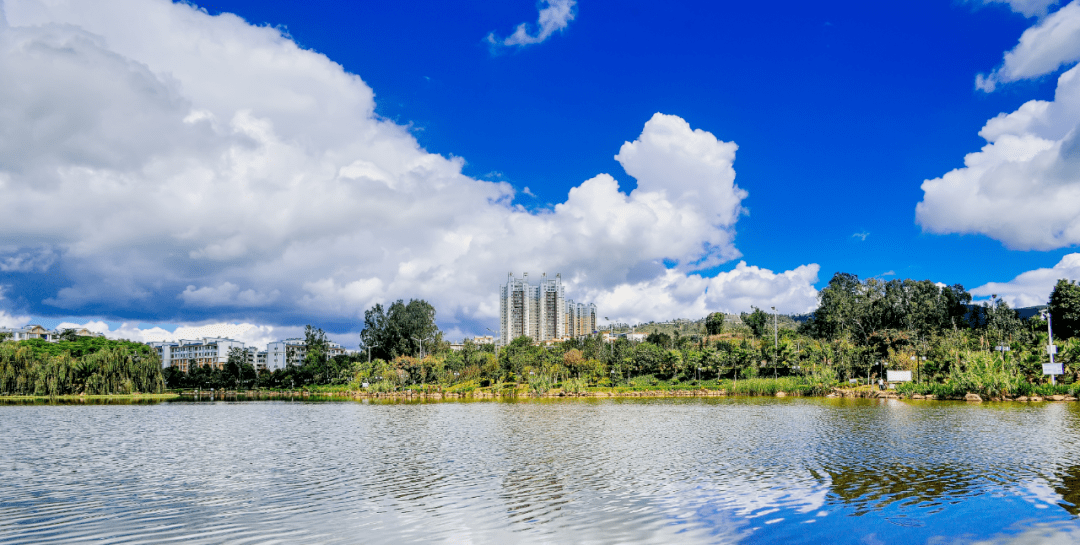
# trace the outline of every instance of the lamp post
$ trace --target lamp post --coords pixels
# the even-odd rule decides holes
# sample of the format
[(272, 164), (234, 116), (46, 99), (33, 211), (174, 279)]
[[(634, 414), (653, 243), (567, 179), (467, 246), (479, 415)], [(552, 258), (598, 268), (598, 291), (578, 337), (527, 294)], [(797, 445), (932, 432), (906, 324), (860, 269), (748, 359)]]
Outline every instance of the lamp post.
[[(501, 336), (500, 334), (495, 343), (495, 354), (498, 361), (499, 344), (500, 345), (501, 343)], [(496, 332), (489, 328), (484, 328), (488, 331), (494, 334), (496, 334)]]
[(1050, 368), (1051, 384), (1055, 386), (1055, 373), (1054, 375), (1055, 367), (1054, 356), (1056, 352), (1056, 346), (1053, 344), (1051, 316), (1047, 310), (1043, 310), (1040, 315), (1047, 320), (1048, 332), (1048, 340), (1047, 351), (1049, 355), (1050, 363)]
[(775, 305), (770, 308), (774, 311), (774, 356), (773, 360), (774, 366), (774, 381), (777, 377), (777, 364), (778, 336), (778, 316)]
[(369, 356), (368, 361), (369, 365), (371, 362), (371, 349), (374, 347), (378, 347), (377, 343), (376, 344), (367, 346), (368, 357)]
[(419, 343), (420, 351), (420, 359), (423, 360), (423, 354), (422, 339), (416, 338), (417, 337), (412, 337), (412, 339), (417, 341)]

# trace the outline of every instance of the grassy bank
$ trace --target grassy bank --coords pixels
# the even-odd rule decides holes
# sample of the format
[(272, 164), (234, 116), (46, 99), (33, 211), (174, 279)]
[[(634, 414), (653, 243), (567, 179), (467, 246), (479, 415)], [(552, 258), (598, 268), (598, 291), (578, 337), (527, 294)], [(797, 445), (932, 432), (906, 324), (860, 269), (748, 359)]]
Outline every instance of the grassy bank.
[(0, 395), (0, 402), (9, 401), (121, 401), (164, 401), (178, 399), (181, 397), (179, 393), (158, 393), (152, 394), (130, 393), (132, 394), (92, 395), (75, 395), (75, 394), (51, 396), (19, 395)]

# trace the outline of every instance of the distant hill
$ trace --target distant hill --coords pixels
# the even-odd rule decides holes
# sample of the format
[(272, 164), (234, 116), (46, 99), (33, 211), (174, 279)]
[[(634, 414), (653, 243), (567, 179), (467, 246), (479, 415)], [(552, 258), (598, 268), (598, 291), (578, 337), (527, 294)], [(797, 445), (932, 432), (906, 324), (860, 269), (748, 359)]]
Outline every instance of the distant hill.
[(1042, 311), (1049, 307), (1046, 305), (1040, 305), (1038, 306), (1026, 307), (1015, 309), (1018, 313), (1021, 320), (1026, 320), (1029, 318), (1034, 316), (1038, 316)]

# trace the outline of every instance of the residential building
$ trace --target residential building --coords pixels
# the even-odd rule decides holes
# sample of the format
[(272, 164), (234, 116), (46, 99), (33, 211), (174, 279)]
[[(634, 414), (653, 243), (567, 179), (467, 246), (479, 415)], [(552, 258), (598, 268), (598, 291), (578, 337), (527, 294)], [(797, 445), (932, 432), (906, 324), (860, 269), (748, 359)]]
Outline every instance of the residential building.
[[(232, 339), (213, 337), (205, 337), (198, 340), (180, 340), (175, 343), (151, 343), (159, 352), (163, 366), (178, 366), (182, 371), (187, 372), (194, 367), (210, 366), (217, 369), (222, 369), (227, 362), (230, 349), (234, 348), (245, 349), (244, 343)], [(167, 350), (169, 359), (164, 359)], [(154, 345), (162, 345), (160, 348)]]
[(544, 272), (538, 284), (534, 285), (529, 282), (528, 272), (519, 279), (509, 272), (507, 283), (500, 287), (500, 332), (499, 343), (504, 345), (521, 336), (528, 336), (536, 342), (552, 341), (591, 334), (595, 329), (596, 305), (574, 305), (566, 299), (560, 273), (549, 279)]
[(306, 352), (304, 339), (296, 338), (273, 342), (268, 344), (266, 354), (266, 365), (269, 370), (273, 371), (283, 369), (289, 365), (300, 365)]
[[(179, 346), (180, 343), (168, 341), (148, 342), (147, 344), (157, 352), (163, 369), (178, 364), (173, 362), (173, 349)], [(186, 372), (186, 365), (181, 368)]]
[(253, 366), (257, 370), (267, 369), (267, 351), (260, 351), (253, 347), (248, 347), (246, 350), (248, 363)]
[(7, 333), (11, 335), (9, 340), (16, 341), (21, 341), (35, 339), (39, 339), (51, 342), (57, 342), (59, 338), (59, 332), (48, 330), (39, 325), (29, 325), (22, 328), (0, 328), (0, 333)]
[(594, 334), (597, 330), (597, 310), (595, 304), (574, 303), (571, 299), (566, 304), (567, 336), (575, 338)]
[[(6, 333), (11, 335), (9, 340), (16, 341), (21, 341), (33, 339), (40, 339), (49, 342), (59, 342), (61, 334), (66, 330), (48, 330), (39, 325), (28, 325), (22, 328), (0, 328), (0, 334)], [(74, 330), (75, 335), (83, 337), (102, 337), (104, 334), (92, 332), (84, 328)]]

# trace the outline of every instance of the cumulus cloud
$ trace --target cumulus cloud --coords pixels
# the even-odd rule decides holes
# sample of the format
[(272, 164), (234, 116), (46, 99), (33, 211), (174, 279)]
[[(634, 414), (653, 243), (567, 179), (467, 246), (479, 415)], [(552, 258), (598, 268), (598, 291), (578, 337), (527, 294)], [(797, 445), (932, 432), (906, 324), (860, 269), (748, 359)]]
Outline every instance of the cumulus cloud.
[(575, 10), (576, 0), (541, 0), (538, 5), (543, 6), (539, 10), (538, 29), (535, 35), (529, 33), (528, 25), (524, 23), (519, 24), (511, 35), (505, 38), (497, 38), (493, 32), (488, 35), (486, 39), (495, 51), (495, 47), (520, 47), (543, 42), (554, 33), (565, 29), (575, 16)]
[[(1059, 76), (1054, 101), (1031, 100), (1012, 113), (1003, 113), (988, 121), (979, 134), (988, 142), (982, 149), (965, 157), (964, 166), (937, 178), (923, 182), (924, 199), (916, 206), (916, 220), (926, 231), (934, 233), (980, 233), (1001, 241), (1009, 248), (1047, 250), (1080, 243), (1080, 67), (1074, 67)], [(1074, 19), (1073, 25), (1080, 32), (1080, 5), (1074, 2), (1046, 19), (1037, 29), (1063, 13)], [(1080, 58), (1080, 34), (1076, 34), (1077, 41), (1070, 46), (1074, 58)]]
[(1030, 17), (1037, 16), (1041, 17), (1046, 15), (1050, 6), (1058, 5), (1059, 0), (983, 0), (983, 4), (1007, 4), (1015, 12), (1022, 14), (1026, 17)]
[(1003, 64), (987, 76), (979, 74), (976, 79), (976, 87), (987, 92), (992, 92), (998, 84), (1036, 77), (1052, 72), (1062, 66), (1080, 60), (1080, 1), (1075, 0), (1025, 31), (1014, 49), (1005, 53)]
[(694, 292), (710, 288), (704, 304), (741, 308), (746, 300), (804, 308), (816, 276), (816, 264), (780, 273), (740, 265), (739, 282), (720, 285), (695, 273), (739, 257), (733, 238), (746, 193), (735, 184), (735, 145), (671, 115), (654, 114), (635, 141), (625, 143), (615, 158), (638, 183), (632, 191), (623, 190), (614, 176), (602, 173), (569, 190), (566, 200), (545, 211), (529, 211), (516, 203), (512, 185), (463, 176), (463, 159), (427, 153), (404, 127), (374, 115), (374, 92), (359, 78), (318, 53), (301, 49), (276, 29), (252, 26), (232, 14), (211, 16), (190, 5), (163, 0), (69, 1), (7, 0), (8, 26), (0, 29), (0, 208), (0, 256), (30, 255), (46, 246), (55, 257), (48, 274), (63, 285), (42, 296), (44, 303), (76, 315), (140, 316), (179, 323), (229, 320), (273, 324), (327, 321), (355, 323), (372, 304), (421, 297), (435, 304), (443, 327), (468, 329), (497, 316), (496, 287), (508, 271), (561, 272), (573, 299), (609, 301), (627, 315), (646, 317), (647, 310), (685, 316), (704, 312)]
[(782, 313), (804, 313), (813, 311), (817, 306), (817, 291), (812, 285), (818, 280), (819, 265), (805, 265), (783, 273), (776, 273), (740, 262), (733, 270), (709, 278), (694, 274), (686, 276), (670, 270), (655, 278), (635, 283), (627, 283), (608, 290), (596, 290), (588, 293), (587, 298), (594, 300), (603, 314), (617, 321), (630, 323), (684, 317), (700, 317), (714, 311), (721, 311), (730, 313), (749, 312), (753, 306), (767, 309), (774, 306)]
[(996, 294), (1015, 308), (1043, 305), (1047, 304), (1050, 294), (1058, 280), (1063, 279), (1075, 280), (1080, 279), (1080, 253), (1074, 253), (1064, 256), (1053, 268), (1042, 268), (1022, 273), (1009, 282), (992, 282), (975, 288), (970, 291), (974, 296), (987, 297)]

